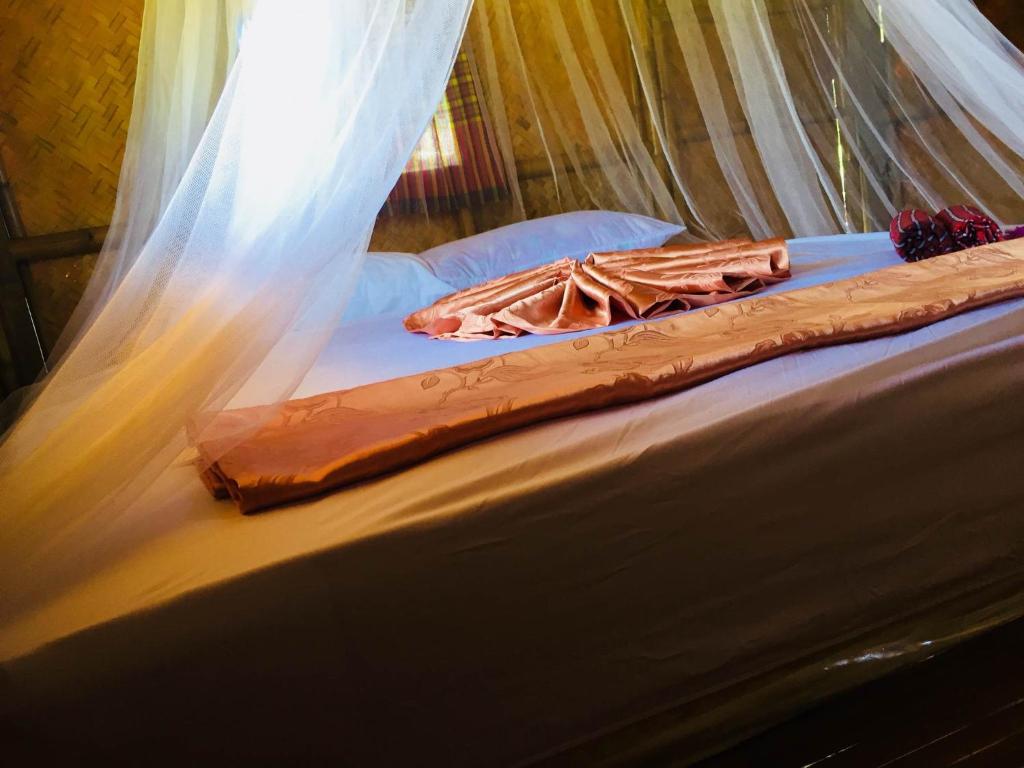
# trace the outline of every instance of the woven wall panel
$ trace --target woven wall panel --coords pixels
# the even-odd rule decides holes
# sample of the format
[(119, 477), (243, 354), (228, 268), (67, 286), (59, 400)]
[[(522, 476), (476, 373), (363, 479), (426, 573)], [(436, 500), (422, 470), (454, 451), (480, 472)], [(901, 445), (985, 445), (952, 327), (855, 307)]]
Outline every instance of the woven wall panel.
[[(14, 183), (15, 193), (30, 235), (109, 223), (130, 113), (143, 0), (0, 0), (0, 147)], [(92, 257), (30, 268), (27, 277), (29, 295), (46, 345), (53, 342), (76, 302), (94, 261)], [(509, 222), (513, 212), (507, 202), (472, 211), (470, 221), (454, 216), (435, 217), (431, 222), (385, 220), (375, 233), (373, 247), (384, 250), (419, 250), (465, 234), (469, 229), (484, 229)], [(550, 178), (543, 175), (546, 158), (536, 139), (532, 114), (512, 82), (505, 82), (513, 145), (524, 172), (536, 165), (541, 176), (523, 181), (523, 197), (529, 216), (545, 215), (566, 206)], [(629, 71), (629, 41), (614, 22), (616, 3), (603, 0), (594, 6), (613, 60), (622, 72)], [(1024, 42), (1024, 14), (1019, 13), (1020, 0), (979, 0), (978, 5), (1017, 44)], [(679, 124), (672, 127), (692, 143), (688, 167), (708, 154), (698, 112), (678, 112)], [(539, 12), (521, 17), (527, 56), (532, 60), (545, 53), (531, 48), (544, 42)], [(685, 82), (672, 78), (675, 98), (686, 93)], [(8, 369), (4, 345), (0, 342), (0, 374)], [(635, 83), (623, 83), (635, 107)], [(787, 0), (770, 0), (770, 8), (786, 8)], [(572, 179), (561, 195), (577, 193)], [(511, 78), (511, 70), (502, 72), (503, 79)]]
[(111, 217), (131, 106), (143, 1), (139, 0), (0, 0), (0, 141), (28, 233), (38, 234), (108, 223)]

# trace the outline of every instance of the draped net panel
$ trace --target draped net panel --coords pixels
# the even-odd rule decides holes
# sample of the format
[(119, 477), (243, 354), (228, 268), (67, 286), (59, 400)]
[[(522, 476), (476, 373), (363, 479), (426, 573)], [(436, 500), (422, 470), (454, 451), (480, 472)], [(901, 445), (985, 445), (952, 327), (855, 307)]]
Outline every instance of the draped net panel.
[(217, 0), (200, 4), (186, 0), (165, 0), (147, 5), (144, 13), (132, 114), (113, 219), (95, 274), (51, 355), (54, 361), (59, 360), (98, 306), (102, 305), (136, 258), (179, 185), (219, 99), (227, 77), (237, 55), (240, 30), (251, 10), (253, 0)]
[(490, 128), (496, 136), (512, 191), (508, 201), (476, 206), (448, 218), (411, 216), (378, 224), (374, 242), (398, 250), (416, 250), (525, 217), (535, 217), (583, 207), (626, 210), (686, 223), (697, 238), (800, 236), (884, 230), (895, 211), (913, 206), (932, 210), (969, 201), (1004, 222), (1024, 220), (1021, 105), (1022, 57), (968, 0), (938, 0), (934, 4), (897, 0), (562, 0), (477, 0), (463, 47), (473, 55)]
[[(5, 438), (2, 457), (3, 523), (0, 527), (0, 582), (5, 583), (5, 614), (48, 583), (68, 545), (98, 552), (119, 527), (144, 524), (145, 509), (130, 503), (187, 447), (182, 428), (188, 418), (224, 407), (250, 378), (252, 396), (270, 404), (290, 396), (338, 322), (357, 275), (376, 216), (439, 101), (464, 31), (470, 0), (376, 0), (370, 4), (307, 0), (300, 15), (288, 0), (262, 0), (254, 6), (235, 61), (209, 118), (200, 112), (211, 104), (213, 87), (226, 68), (227, 46), (196, 44), (189, 54), (182, 43), (195, 28), (188, 15), (205, 3), (173, 3), (175, 13), (163, 15), (164, 2), (148, 4), (146, 53), (160, 72), (144, 71), (126, 172), (134, 174), (119, 215), (126, 226), (117, 251), (107, 253), (100, 300), (37, 397)], [(193, 55), (216, 48), (218, 63), (194, 67)], [(160, 153), (159, 126), (168, 126)], [(164, 92), (168, 71), (177, 79)], [(156, 221), (146, 239), (138, 233)]]
[[(809, 235), (884, 229), (899, 208), (973, 202), (1005, 223), (1024, 220), (1024, 59), (968, 0), (480, 0), (306, 0), (300, 13), (286, 0), (148, 0), (141, 44), (137, 92), (111, 238), (85, 296), (56, 352), (53, 370), (0, 447), (0, 582), (6, 586), (0, 619), (52, 593), (126, 531), (147, 532), (154, 526), (139, 495), (186, 447), (184, 423), (231, 403), (243, 388), (250, 402), (275, 403), (289, 397), (334, 332), (367, 248), (411, 251), (522, 219), (586, 208), (623, 210), (687, 224), (691, 238)], [(441, 143), (446, 115), (435, 115), (461, 44), (487, 136), (490, 171), (502, 182), (500, 195), (448, 195), (445, 206), (415, 201), (416, 184), (403, 190), (400, 209), (378, 217), (428, 123)], [(73, 541), (76, 562), (61, 562)]]

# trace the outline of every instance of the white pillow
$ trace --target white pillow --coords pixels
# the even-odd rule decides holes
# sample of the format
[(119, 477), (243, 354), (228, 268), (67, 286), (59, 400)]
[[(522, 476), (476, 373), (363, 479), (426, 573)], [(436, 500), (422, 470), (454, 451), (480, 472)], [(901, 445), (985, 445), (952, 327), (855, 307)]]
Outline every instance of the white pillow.
[(371, 316), (398, 313), (407, 314), (431, 304), (439, 298), (454, 292), (452, 287), (435, 276), (416, 254), (385, 252), (371, 252), (367, 255), (353, 294), (343, 314), (342, 324), (349, 324)]
[(512, 273), (551, 262), (566, 257), (582, 259), (592, 252), (619, 250), (660, 246), (673, 236), (683, 231), (685, 227), (640, 215), (606, 211), (578, 211), (519, 222), (435, 247), (421, 253), (420, 257), (437, 277), (459, 290)]

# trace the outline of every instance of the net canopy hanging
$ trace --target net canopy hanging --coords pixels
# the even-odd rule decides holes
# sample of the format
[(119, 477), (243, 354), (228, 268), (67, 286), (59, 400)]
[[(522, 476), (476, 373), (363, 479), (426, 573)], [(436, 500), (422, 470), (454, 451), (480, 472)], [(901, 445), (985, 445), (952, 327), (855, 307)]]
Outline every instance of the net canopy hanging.
[[(223, 75), (238, 27), (224, 24), (225, 36), (200, 34), (209, 20), (205, 6), (221, 6), (215, 16), (231, 19), (232, 4), (161, 0), (147, 4), (138, 90), (120, 202), (115, 216), (113, 245), (101, 255), (100, 286), (90, 292), (81, 327), (27, 409), (4, 439), (2, 484), (5, 499), (2, 541), (5, 618), (24, 607), (29, 597), (57, 587), (60, 553), (72, 541), (93, 543), (95, 552), (114, 545), (121, 533), (147, 531), (145, 508), (137, 495), (187, 447), (182, 429), (189, 416), (222, 408), (249, 379), (261, 382), (255, 396), (269, 403), (287, 399), (337, 323), (358, 272), (376, 216), (441, 97), (469, 13), (469, 0), (388, 0), (356, 4), (310, 0), (299, 15), (287, 0), (264, 0), (252, 5), (235, 61)], [(201, 51), (212, 63), (201, 67), (194, 58)], [(214, 107), (210, 95), (224, 79)]]
[[(1021, 76), (1020, 53), (968, 2), (945, 0), (932, 4), (862, 0), (755, 0), (744, 4), (714, 0), (562, 0), (546, 3), (477, 0), (461, 49), (470, 59), (487, 129), (506, 172), (508, 194), (501, 200), (466, 207), (461, 217), (425, 215), (379, 221), (374, 246), (413, 250), (517, 220), (583, 208), (626, 210), (685, 224), (697, 238), (804, 236), (884, 230), (897, 210), (917, 207), (933, 211), (953, 203), (970, 203), (1005, 223), (1021, 219), (1020, 97), (1013, 89)], [(955, 49), (955, 58), (933, 53)]]
[[(278, 404), (290, 397), (337, 327), (368, 249), (413, 250), (519, 220), (581, 209), (622, 210), (686, 224), (691, 238), (798, 236), (883, 229), (897, 209), (970, 202), (1005, 222), (1024, 217), (1024, 59), (968, 0), (750, 0), (378, 0), (348, 3), (308, 0), (300, 13), (287, 0), (148, 0), (141, 44), (138, 84), (112, 237), (45, 380), (0, 447), (0, 479), (5, 501), (0, 522), (0, 580), (6, 588), (0, 620), (27, 610), (94, 565), (89, 557), (160, 533), (145, 491), (166, 468), (188, 452), (185, 423), (232, 405), (244, 387), (248, 402)], [(62, 557), (74, 542), (75, 562)]]

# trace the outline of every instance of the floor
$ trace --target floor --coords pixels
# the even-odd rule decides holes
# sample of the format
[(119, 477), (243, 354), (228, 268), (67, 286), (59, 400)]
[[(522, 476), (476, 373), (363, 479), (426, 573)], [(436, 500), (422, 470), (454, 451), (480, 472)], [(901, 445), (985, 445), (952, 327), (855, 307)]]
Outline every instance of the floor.
[(701, 764), (697, 768), (735, 768), (750, 766), (781, 768), (937, 768), (945, 765), (960, 768), (1006, 768), (1024, 766), (1024, 621), (1019, 621), (978, 637), (916, 666), (847, 693)]
[[(1024, 619), (964, 643), (932, 659), (835, 698), (744, 743), (699, 764), (696, 768), (937, 768), (950, 765), (959, 768), (1017, 768), (1024, 765)], [(0, 728), (0, 765), (27, 765), (138, 764), (124, 755), (80, 751), (78, 747), (25, 741), (17, 731)], [(674, 765), (670, 748), (656, 764)]]

